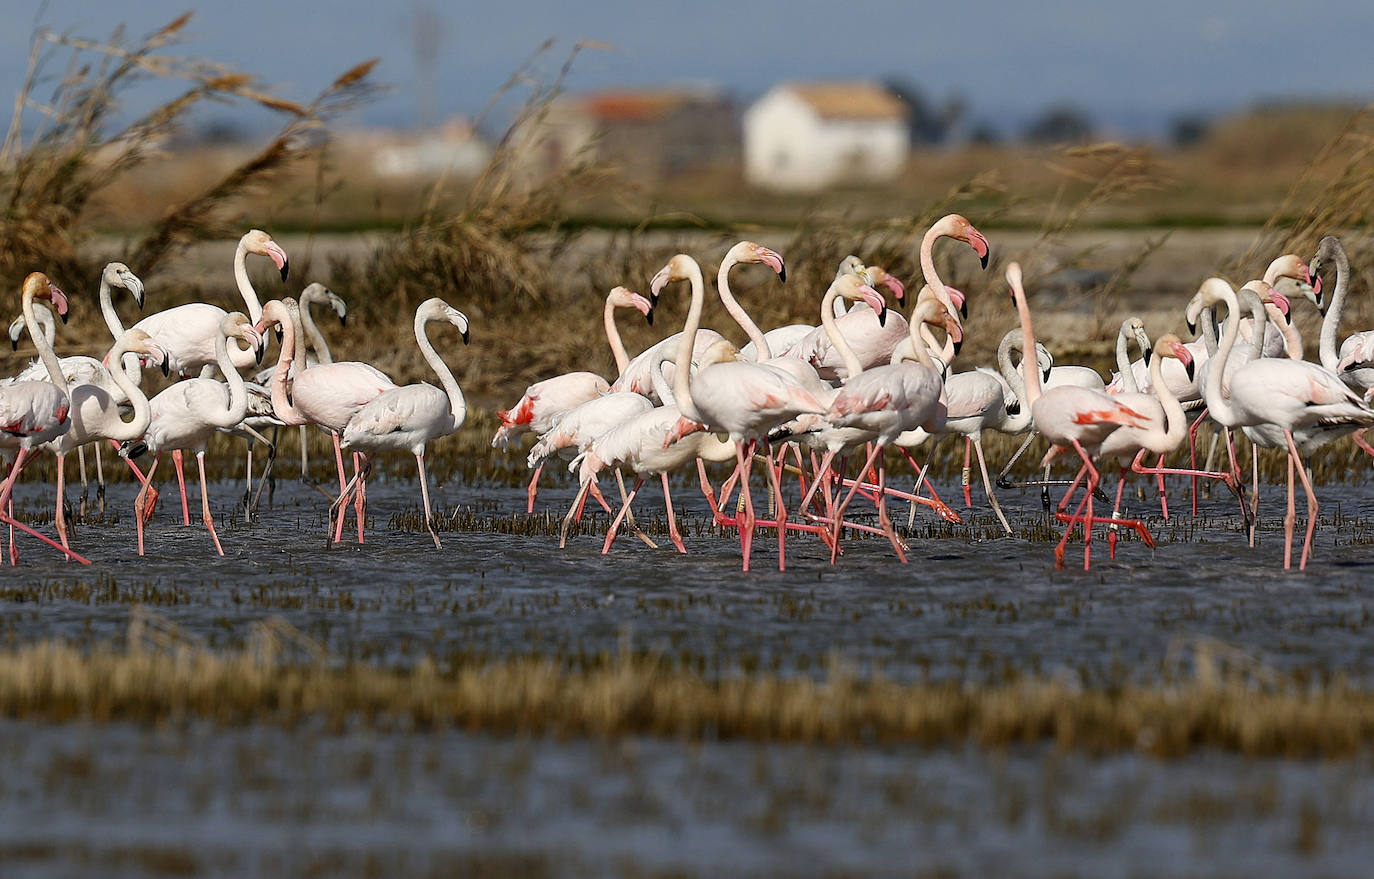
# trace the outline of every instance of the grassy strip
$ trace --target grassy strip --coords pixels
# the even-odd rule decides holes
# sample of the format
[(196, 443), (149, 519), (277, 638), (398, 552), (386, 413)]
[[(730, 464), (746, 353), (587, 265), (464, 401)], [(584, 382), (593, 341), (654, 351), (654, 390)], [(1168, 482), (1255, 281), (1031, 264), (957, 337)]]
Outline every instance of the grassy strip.
[(323, 663), (279, 664), (264, 649), (224, 654), (190, 650), (80, 651), (55, 642), (9, 650), (0, 657), (0, 713), (8, 717), (44, 721), (125, 721), (154, 723), (196, 718), (227, 724), (282, 723), (322, 719), (339, 728), (360, 725), (413, 728), (455, 727), (492, 732), (599, 736), (644, 735), (817, 743), (912, 743), (928, 746), (973, 743), (990, 749), (1043, 741), (1096, 752), (1135, 750), (1161, 757), (1179, 757), (1204, 746), (1247, 755), (1298, 758), (1354, 756), (1374, 741), (1374, 692), (1333, 685), (1318, 689), (1215, 677), (1202, 673), (1182, 684), (1090, 690), (1047, 678), (989, 688), (863, 680), (836, 671), (823, 681), (760, 675), (713, 681), (645, 657), (623, 656), (586, 668), (563, 668), (548, 662), (516, 658), (441, 671), (427, 662), (407, 670)]

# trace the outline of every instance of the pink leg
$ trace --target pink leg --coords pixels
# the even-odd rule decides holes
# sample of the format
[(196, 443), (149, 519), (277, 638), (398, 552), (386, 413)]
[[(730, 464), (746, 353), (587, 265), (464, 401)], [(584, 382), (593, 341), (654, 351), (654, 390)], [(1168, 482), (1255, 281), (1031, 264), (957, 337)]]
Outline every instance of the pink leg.
[(336, 461), (336, 467), (339, 483), (341, 497), (346, 491), (347, 480), (345, 474), (345, 467), (343, 459), (340, 436), (337, 432), (331, 431), (332, 438)]
[[(1127, 467), (1123, 465), (1121, 469), (1112, 517), (1114, 521), (1119, 518), (1122, 498), (1127, 476)], [(1109, 528), (1108, 534), (1109, 552), (1109, 558), (1114, 560), (1116, 544), (1118, 537), (1118, 527), (1113, 523)]]
[(423, 454), (416, 454), (417, 466), (422, 496), (426, 526), (434, 542), (436, 549), (442, 549), (440, 540), (433, 528), (431, 506), (427, 488), (427, 480)]
[(737, 454), (740, 477), (740, 488), (745, 504), (744, 521), (739, 524), (738, 529), (740, 533), (742, 561), (742, 571), (749, 571), (753, 534), (755, 527), (755, 513), (749, 486), (749, 479), (752, 468), (752, 462), (756, 441), (750, 440), (741, 445), (737, 444)]
[(882, 450), (882, 446), (876, 442), (870, 444), (870, 451), (858, 476), (843, 500), (833, 514), (832, 537), (833, 538), (831, 564), (836, 562), (839, 546), (839, 540), (844, 512), (853, 498), (860, 485), (873, 468), (875, 460)]
[(183, 454), (181, 450), (172, 450), (172, 457), (175, 468), (179, 488), (181, 497), (181, 504), (183, 512), (184, 523), (185, 527), (190, 525), (188, 500), (186, 491), (183, 464)]
[[(1196, 444), (1197, 434), (1202, 423), (1208, 414), (1208, 409), (1204, 408), (1196, 420), (1190, 425), (1188, 433), (1189, 439), (1189, 470), (1198, 472), (1196, 450)], [(1192, 480), (1192, 514), (1196, 517), (1197, 513), (1198, 491), (1197, 477), (1195, 475)]]
[(1355, 431), (1350, 437), (1356, 446), (1372, 457), (1374, 457), (1374, 447), (1364, 437), (1368, 429), (1366, 428)]
[(146, 522), (151, 518), (152, 506), (148, 503), (147, 498), (149, 492), (156, 494), (156, 490), (152, 484), (152, 479), (160, 459), (160, 453), (156, 454), (136, 499), (135, 504), (135, 518), (137, 529), (138, 552), (139, 556), (144, 556), (144, 534)]
[[(594, 498), (608, 515), (613, 513), (603, 494), (597, 485), (595, 481), (590, 481), (588, 493)], [(577, 520), (580, 521), (585, 503), (585, 495), (581, 503), (578, 508), (577, 516)]]
[(202, 498), (202, 512), (203, 520), (211, 536), (218, 555), (224, 555), (221, 545), (216, 533), (209, 503), (207, 481), (204, 464), (204, 450), (198, 450), (196, 456), (200, 481), (200, 487)]
[(787, 529), (787, 511), (781, 487), (780, 471), (772, 465), (771, 451), (765, 455), (768, 461), (768, 469), (770, 484), (774, 493), (776, 514), (775, 525), (777, 531), (779, 571), (785, 571), (785, 537)]
[[(16, 520), (13, 516), (11, 506), (9, 514), (0, 514), (0, 521), (4, 521), (12, 529), (17, 529), (22, 532), (36, 538), (61, 552), (69, 558), (83, 564), (90, 564), (89, 560), (70, 550), (63, 547), (55, 541), (24, 524)], [(12, 536), (10, 549), (12, 564), (17, 564), (17, 555)]]
[(541, 461), (536, 468), (527, 487), (527, 514), (532, 514), (537, 496), (538, 482), (544, 466), (544, 461)]
[(674, 545), (681, 554), (686, 554), (685, 546), (678, 528), (672, 503), (668, 476), (666, 472), (661, 475), (665, 506), (670, 536)]
[(886, 508), (886, 478), (885, 455), (880, 453), (876, 464), (878, 489), (877, 502), (880, 525), (884, 533), (888, 538), (900, 562), (906, 565), (907, 561), (903, 543), (896, 533)]
[(1292, 540), (1296, 516), (1295, 509), (1294, 484), (1294, 468), (1292, 452), (1289, 453), (1287, 465), (1287, 514), (1284, 521), (1285, 535), (1284, 569), (1288, 571), (1291, 567)]
[[(1164, 477), (1162, 473), (1157, 473), (1157, 487), (1161, 509), (1162, 518), (1167, 521), (1169, 516), (1166, 488)], [(1156, 469), (1162, 469), (1164, 464), (1164, 455), (1160, 454), (1156, 463)]]
[(1295, 460), (1297, 467), (1308, 501), (1308, 517), (1304, 547), (1300, 562), (1300, 570), (1304, 570), (1311, 553), (1311, 546), (1318, 514), (1319, 506), (1305, 466), (1301, 458), (1291, 431), (1285, 430), (1285, 435), (1288, 442), (1291, 462)]
[(64, 471), (65, 455), (57, 452), (56, 501), (54, 524), (63, 548), (69, 550), (64, 506), (65, 476)]
[(621, 509), (609, 527), (603, 544), (602, 555), (607, 554), (615, 538), (620, 526), (630, 510), (632, 501), (643, 482), (643, 477), (637, 477), (635, 482), (623, 503)]
[(353, 460), (355, 472), (359, 476), (355, 492), (355, 517), (357, 528), (357, 541), (359, 545), (364, 544), (366, 491), (366, 477), (362, 475), (365, 466), (362, 456), (358, 453), (353, 453)]

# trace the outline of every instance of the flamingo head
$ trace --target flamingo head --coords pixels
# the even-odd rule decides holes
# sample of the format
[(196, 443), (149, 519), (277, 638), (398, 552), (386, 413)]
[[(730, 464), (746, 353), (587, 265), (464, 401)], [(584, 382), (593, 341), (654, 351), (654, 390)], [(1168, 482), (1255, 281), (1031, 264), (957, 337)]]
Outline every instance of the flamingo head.
[(750, 241), (742, 241), (732, 247), (726, 256), (726, 262), (747, 263), (761, 263), (767, 265), (777, 273), (782, 281), (786, 282), (786, 272), (783, 259), (777, 252)]
[(939, 323), (944, 329), (952, 341), (954, 354), (957, 355), (961, 349), (963, 338), (962, 325), (957, 316), (951, 314), (946, 311), (940, 316)]
[(106, 265), (102, 273), (102, 282), (108, 286), (124, 288), (132, 294), (140, 310), (144, 304), (144, 286), (142, 282), (129, 268), (126, 264), (119, 262), (111, 262)]
[(1282, 318), (1285, 323), (1291, 323), (1291, 302), (1286, 296), (1271, 287), (1265, 296), (1260, 297), (1267, 307), (1272, 305)]
[(662, 290), (667, 284), (691, 279), (695, 275), (699, 276), (700, 270), (693, 258), (685, 254), (677, 254), (669, 260), (667, 264), (655, 274), (650, 283), (651, 303), (655, 305)]
[(139, 328), (132, 328), (125, 331), (117, 347), (121, 347), (126, 351), (140, 355), (140, 362), (145, 364), (150, 362), (159, 367), (164, 377), (170, 375), (170, 359), (169, 352), (155, 341), (149, 334)]
[(339, 318), (341, 326), (346, 326), (348, 313), (346, 301), (340, 296), (333, 291), (326, 288), (325, 293), (330, 306)]
[(833, 282), (837, 295), (849, 301), (862, 301), (869, 305), (877, 316), (880, 326), (885, 325), (887, 308), (884, 298), (874, 287), (865, 282), (862, 275), (850, 274), (840, 276)]
[(1296, 254), (1285, 254), (1272, 261), (1262, 279), (1271, 286), (1277, 286), (1281, 283), (1287, 283), (1296, 288), (1299, 294), (1310, 301), (1320, 309), (1322, 305), (1320, 276), (1315, 274), (1307, 264)]
[(247, 252), (267, 256), (271, 259), (279, 271), (283, 282), (287, 279), (289, 272), (289, 264), (286, 252), (266, 233), (260, 230), (254, 229), (245, 234), (241, 240), (241, 246)]
[(347, 326), (347, 304), (343, 298), (319, 282), (312, 282), (302, 291), (299, 301), (309, 306), (317, 302), (327, 302), (339, 318), (341, 325)]
[(221, 330), (226, 337), (240, 339), (248, 343), (255, 352), (257, 361), (261, 363), (265, 349), (264, 338), (255, 328), (247, 316), (240, 312), (233, 312), (226, 315), (221, 324)]
[(1227, 302), (1228, 296), (1233, 304), (1235, 300), (1235, 292), (1230, 283), (1220, 277), (1213, 277), (1204, 281), (1188, 304), (1186, 311), (1186, 319), (1189, 332), (1196, 335), (1197, 331), (1197, 323), (1203, 309)]
[(607, 294), (607, 302), (614, 308), (634, 308), (644, 315), (649, 325), (653, 325), (653, 304), (643, 296), (623, 286), (616, 286)]
[(46, 300), (52, 303), (54, 309), (64, 324), (68, 321), (69, 304), (66, 295), (43, 272), (32, 272), (26, 277), (23, 287), (23, 295), (30, 300)]
[(1309, 272), (1312, 279), (1312, 285), (1319, 309), (1324, 313), (1328, 305), (1322, 293), (1321, 278), (1319, 273), (1328, 261), (1338, 261), (1343, 252), (1343, 248), (1338, 237), (1334, 236), (1324, 236), (1319, 242), (1317, 251), (1309, 265)]
[(442, 299), (435, 297), (427, 300), (420, 304), (416, 311), (417, 336), (419, 333), (419, 324), (430, 322), (447, 322), (458, 328), (465, 346), (470, 342), (469, 323), (467, 316), (460, 311), (452, 307)]
[(864, 266), (861, 274), (870, 286), (876, 287), (880, 285), (885, 286), (894, 295), (894, 300), (900, 304), (904, 302), (905, 294), (905, 286), (901, 281), (881, 267), (873, 266)]
[(982, 268), (986, 269), (990, 256), (990, 248), (986, 237), (981, 233), (965, 218), (961, 215), (955, 214), (948, 214), (936, 224), (937, 234), (944, 237), (948, 237), (968, 243), (979, 257)]
[(1008, 264), (1005, 274), (1006, 279), (1009, 285), (1009, 293), (1015, 301), (1018, 297), (1024, 299), (1023, 279), (1022, 270), (1018, 262), (1014, 261)]
[(720, 363), (744, 360), (738, 347), (726, 339), (720, 339), (708, 346), (696, 363), (698, 372), (708, 366)]
[(270, 328), (276, 328), (280, 338), (280, 327), (293, 319), (288, 302), (282, 299), (273, 299), (263, 304), (261, 318), (252, 328), (260, 335), (264, 334)]
[(863, 272), (865, 267), (859, 257), (851, 254), (845, 257), (841, 262), (837, 271), (836, 278), (842, 275), (849, 274), (859, 274)]
[(1150, 344), (1143, 320), (1137, 317), (1130, 317), (1124, 321), (1121, 330), (1121, 334), (1133, 338), (1143, 353), (1144, 362), (1148, 367), (1153, 350)]
[(1161, 336), (1156, 340), (1153, 350), (1157, 357), (1171, 357), (1177, 359), (1184, 365), (1188, 379), (1192, 381), (1194, 377), (1194, 360), (1191, 352), (1176, 334), (1169, 333)]

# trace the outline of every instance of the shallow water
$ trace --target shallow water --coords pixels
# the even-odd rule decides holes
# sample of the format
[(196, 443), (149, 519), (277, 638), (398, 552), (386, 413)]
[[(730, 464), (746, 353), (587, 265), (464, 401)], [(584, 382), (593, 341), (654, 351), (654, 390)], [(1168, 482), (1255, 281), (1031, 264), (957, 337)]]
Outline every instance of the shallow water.
[[(990, 513), (975, 507), (970, 528), (947, 527), (920, 514), (909, 565), (899, 565), (883, 539), (851, 540), (834, 568), (820, 542), (808, 534), (788, 539), (788, 571), (777, 572), (775, 538), (762, 531), (756, 541), (753, 572), (741, 573), (736, 538), (705, 532), (705, 506), (695, 491), (679, 490), (690, 556), (677, 555), (662, 535), (658, 552), (625, 535), (602, 557), (598, 535), (576, 535), (562, 552), (544, 522), (533, 534), (493, 533), (487, 525), (443, 534), (444, 549), (435, 551), (427, 535), (388, 525), (392, 515), (419, 509), (413, 482), (381, 481), (370, 491), (371, 527), (366, 545), (325, 543), (324, 504), (318, 492), (294, 481), (280, 481), (274, 505), (251, 527), (235, 522), (227, 505), (217, 509), (226, 557), (217, 559), (203, 528), (180, 526), (174, 485), (166, 486), (144, 559), (135, 555), (132, 519), (78, 528), (73, 545), (95, 563), (87, 568), (64, 562), (32, 540), (22, 540), (21, 566), (3, 574), (1, 637), (13, 644), (57, 636), (84, 643), (123, 638), (131, 604), (142, 602), (211, 646), (241, 646), (254, 622), (277, 614), (324, 644), (332, 654), (405, 665), (418, 657), (498, 657), (535, 654), (570, 659), (629, 648), (654, 651), (709, 672), (761, 669), (810, 674), (829, 658), (893, 677), (995, 681), (1026, 672), (1072, 674), (1090, 685), (1156, 677), (1178, 638), (1217, 637), (1273, 668), (1322, 676), (1339, 673), (1368, 684), (1374, 677), (1374, 549), (1374, 489), (1322, 486), (1324, 509), (1343, 518), (1319, 526), (1314, 559), (1305, 573), (1282, 571), (1281, 499), (1273, 491), (1264, 501), (1259, 547), (1249, 550), (1231, 501), (1204, 500), (1202, 521), (1185, 514), (1161, 523), (1154, 502), (1133, 502), (1133, 510), (1153, 510), (1157, 549), (1124, 538), (1113, 563), (1104, 540), (1096, 540), (1092, 572), (1081, 571), (1081, 542), (1070, 544), (1068, 571), (1054, 571), (1051, 542), (1023, 537), (970, 540), (965, 533), (994, 533)], [(447, 485), (435, 490), (436, 508), (469, 507), (506, 527), (522, 520), (522, 491)], [(1038, 495), (1005, 492), (1008, 512), (1018, 526), (1040, 522)], [(662, 515), (658, 491), (651, 486), (636, 505), (647, 528)], [(540, 508), (560, 512), (570, 492), (552, 489), (540, 495)], [(131, 488), (113, 487), (110, 510), (130, 507)], [(232, 498), (234, 488), (215, 484), (211, 496)], [(34, 509), (35, 492), (20, 495)]]
[(1254, 761), (1206, 753), (1166, 764), (1133, 755), (1096, 759), (1036, 746), (1001, 754), (909, 748), (858, 749), (627, 739), (615, 742), (496, 738), (460, 733), (327, 735), (307, 730), (223, 729), (205, 725), (153, 730), (122, 726), (37, 728), (21, 723), (0, 723), (0, 757), (6, 765), (0, 801), (0, 855), (7, 876), (56, 877), (91, 871), (103, 876), (384, 875), (600, 876), (605, 875), (870, 875), (1017, 876), (1366, 875), (1374, 852), (1374, 765)]
[[(1374, 766), (1367, 757), (1332, 764), (1243, 758), (1203, 751), (1169, 763), (1129, 754), (1099, 759), (1046, 746), (1012, 750), (829, 747), (630, 739), (613, 742), (492, 737), (452, 731), (425, 734), (191, 725), (153, 728), (0, 722), (0, 858), (6, 876), (121, 875), (791, 875), (1364, 875), (1374, 854)], [(404, 666), (426, 656), (444, 659), (545, 655), (566, 663), (627, 649), (653, 651), (711, 675), (763, 669), (815, 675), (834, 662), (896, 678), (997, 682), (1032, 672), (1102, 685), (1182, 674), (1170, 650), (1206, 637), (1238, 648), (1259, 667), (1370, 683), (1374, 675), (1373, 490), (1332, 485), (1319, 489), (1333, 518), (1319, 527), (1316, 557), (1306, 573), (1283, 572), (1279, 495), (1267, 494), (1258, 549), (1249, 550), (1230, 501), (1206, 500), (1203, 519), (1150, 520), (1158, 548), (1123, 539), (1114, 563), (1099, 540), (1092, 572), (1055, 570), (1035, 493), (1003, 495), (1020, 536), (993, 539), (991, 514), (974, 509), (970, 528), (948, 528), (921, 514), (905, 567), (881, 539), (852, 540), (835, 568), (815, 538), (789, 539), (788, 570), (779, 574), (772, 534), (759, 535), (751, 574), (740, 573), (737, 540), (706, 529), (704, 505), (691, 489), (679, 491), (690, 557), (623, 537), (604, 558), (596, 534), (577, 535), (561, 553), (545, 521), (522, 524), (523, 491), (446, 485), (434, 491), (438, 509), (472, 508), (476, 516), (434, 550), (427, 535), (400, 527), (419, 506), (410, 481), (380, 481), (370, 492), (373, 516), (367, 544), (326, 545), (321, 495), (285, 479), (257, 525), (242, 525), (226, 505), (216, 505), (226, 557), (216, 558), (203, 528), (180, 526), (174, 486), (166, 486), (145, 559), (135, 556), (132, 519), (82, 526), (73, 540), (95, 564), (81, 568), (25, 539), (20, 567), (0, 573), (0, 636), (11, 646), (54, 637), (90, 645), (124, 639), (134, 604), (146, 604), (190, 638), (224, 649), (245, 644), (256, 622), (279, 615), (337, 656)], [(650, 487), (637, 507), (654, 532), (658, 492)], [(559, 488), (541, 494), (541, 508), (559, 512), (571, 493)], [(114, 487), (110, 511), (131, 507), (131, 488)], [(37, 489), (20, 494), (21, 506), (37, 511)], [(214, 497), (233, 498), (236, 488), (217, 483)]]

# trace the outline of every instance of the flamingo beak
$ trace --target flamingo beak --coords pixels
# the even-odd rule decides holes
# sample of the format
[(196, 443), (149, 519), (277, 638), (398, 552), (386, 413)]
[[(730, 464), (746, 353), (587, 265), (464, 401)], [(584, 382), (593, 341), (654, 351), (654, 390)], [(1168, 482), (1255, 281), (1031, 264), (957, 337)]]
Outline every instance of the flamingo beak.
[(968, 315), (967, 297), (963, 292), (946, 285), (946, 290), (952, 302), (956, 307), (962, 319), (967, 319)]
[(656, 306), (662, 290), (665, 286), (673, 280), (673, 275), (671, 263), (659, 270), (651, 280), (650, 285), (650, 298), (651, 305)]
[(871, 285), (863, 284), (858, 289), (863, 301), (870, 306), (877, 316), (880, 326), (885, 326), (885, 322), (887, 309), (885, 301), (881, 295)]
[(125, 287), (133, 296), (140, 310), (144, 307), (145, 293), (144, 286), (139, 278), (131, 273), (127, 273), (121, 276)]
[(269, 256), (279, 270), (281, 279), (284, 283), (287, 280), (289, 272), (289, 263), (287, 255), (283, 249), (274, 242), (269, 241), (264, 248), (265, 255)]
[(951, 316), (947, 316), (944, 325), (946, 330), (953, 342), (953, 349), (956, 356), (961, 349), (963, 340), (963, 333), (961, 324)]
[(1194, 378), (1195, 370), (1194, 361), (1191, 353), (1182, 343), (1174, 342), (1171, 347), (1176, 357), (1184, 364), (1187, 377), (1191, 382)]
[(69, 304), (68, 299), (64, 293), (53, 283), (49, 281), (49, 295), (54, 307), (62, 321), (64, 325), (68, 322), (69, 310)]
[(990, 247), (986, 238), (979, 232), (970, 226), (968, 230), (967, 240), (979, 257), (982, 269), (986, 269), (988, 265), (990, 257)]
[(784, 261), (780, 255), (774, 251), (766, 248), (760, 248), (759, 253), (760, 261), (772, 268), (779, 276), (782, 282), (786, 283), (786, 273)]
[(904, 303), (905, 293), (905, 288), (901, 281), (889, 274), (884, 279), (883, 284), (892, 292), (895, 301), (899, 304)]

